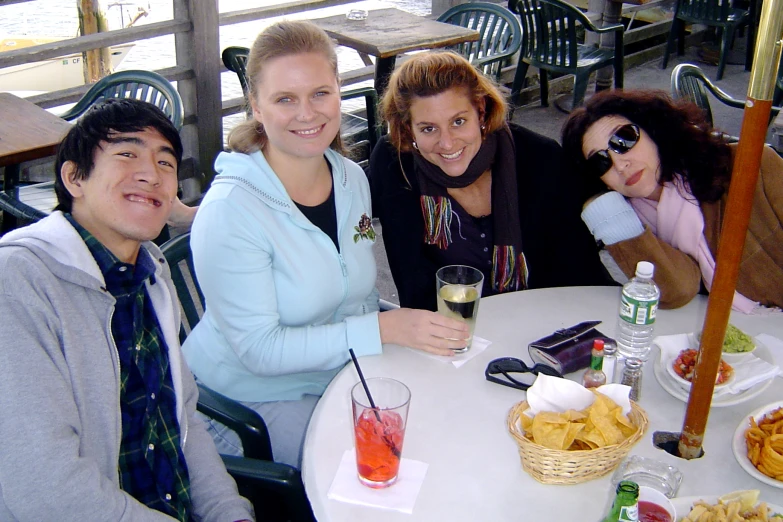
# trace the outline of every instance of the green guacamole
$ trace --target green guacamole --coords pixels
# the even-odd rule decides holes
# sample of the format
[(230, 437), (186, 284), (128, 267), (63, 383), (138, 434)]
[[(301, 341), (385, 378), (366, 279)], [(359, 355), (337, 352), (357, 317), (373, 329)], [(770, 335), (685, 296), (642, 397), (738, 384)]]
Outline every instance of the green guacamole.
[(726, 353), (742, 353), (754, 350), (755, 344), (751, 336), (743, 332), (732, 324), (728, 324), (724, 339), (722, 351)]

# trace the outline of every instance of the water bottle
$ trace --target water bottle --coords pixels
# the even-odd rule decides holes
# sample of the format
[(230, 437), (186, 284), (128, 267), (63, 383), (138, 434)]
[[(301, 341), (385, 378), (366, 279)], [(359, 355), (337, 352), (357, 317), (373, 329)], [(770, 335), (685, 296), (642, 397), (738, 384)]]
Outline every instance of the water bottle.
[(660, 296), (660, 290), (652, 279), (654, 268), (653, 263), (642, 261), (637, 264), (635, 277), (625, 284), (622, 291), (617, 325), (616, 338), (619, 355), (625, 358), (635, 358), (646, 361), (649, 356), (654, 332), (654, 324)]

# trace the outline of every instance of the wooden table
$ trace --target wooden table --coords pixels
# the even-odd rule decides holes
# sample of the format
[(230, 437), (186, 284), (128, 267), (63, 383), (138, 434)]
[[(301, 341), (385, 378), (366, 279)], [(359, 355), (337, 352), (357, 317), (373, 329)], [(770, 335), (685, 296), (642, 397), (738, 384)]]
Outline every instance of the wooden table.
[[(384, 345), (383, 354), (359, 358), (365, 377), (391, 377), (406, 383), (412, 394), (402, 457), (429, 463), (426, 475), (411, 515), (339, 502), (326, 498), (344, 452), (353, 448), (350, 390), (359, 380), (350, 362), (331, 382), (313, 413), (305, 442), (302, 475), (310, 503), (318, 522), (409, 522), (446, 520), (453, 522), (484, 520), (494, 522), (599, 521), (614, 493), (610, 475), (570, 486), (540, 484), (522, 469), (517, 446), (505, 423), (509, 409), (527, 396), (525, 392), (487, 382), (483, 373), (490, 359), (507, 356), (519, 357), (532, 366), (527, 347), (529, 342), (584, 320), (602, 320), (599, 331), (614, 336), (620, 287), (581, 287), (540, 289), (506, 293), (481, 300), (475, 333), (493, 344), (459, 368), (400, 346)], [(755, 479), (742, 469), (732, 453), (732, 439), (735, 429), (755, 409), (783, 398), (783, 379), (776, 377), (766, 389), (744, 403), (712, 408), (704, 440), (705, 457), (685, 461), (656, 448), (652, 441), (654, 431), (681, 431), (686, 404), (663, 389), (653, 370), (659, 353), (656, 347), (645, 366), (640, 404), (649, 417), (648, 431), (629, 453), (659, 460), (678, 468), (684, 477), (678, 496), (717, 495), (740, 489), (759, 489), (763, 499), (781, 505), (781, 490)], [(699, 296), (678, 310), (659, 310), (656, 322), (656, 336), (698, 331), (702, 325), (707, 303), (705, 296)], [(731, 322), (753, 336), (764, 332), (783, 340), (783, 316), (748, 315), (732, 312)], [(778, 364), (783, 363), (783, 347), (768, 349)], [(566, 377), (580, 380), (581, 370)]]
[[(14, 203), (17, 199), (17, 187), (19, 179), (20, 163), (50, 156), (56, 153), (57, 146), (71, 127), (70, 123), (26, 100), (9, 93), (0, 93), (0, 112), (3, 116), (0, 120), (0, 167), (5, 167), (3, 192), (0, 196), (6, 202)], [(3, 218), (3, 231), (9, 230), (17, 226), (17, 217), (6, 211)]]
[(311, 20), (330, 35), (339, 44), (376, 57), (375, 87), (380, 97), (388, 83), (389, 76), (394, 69), (396, 56), (408, 51), (438, 48), (478, 40), (479, 35), (477, 31), (432, 20), (393, 8), (370, 11), (366, 20), (349, 20), (345, 15), (341, 15)]

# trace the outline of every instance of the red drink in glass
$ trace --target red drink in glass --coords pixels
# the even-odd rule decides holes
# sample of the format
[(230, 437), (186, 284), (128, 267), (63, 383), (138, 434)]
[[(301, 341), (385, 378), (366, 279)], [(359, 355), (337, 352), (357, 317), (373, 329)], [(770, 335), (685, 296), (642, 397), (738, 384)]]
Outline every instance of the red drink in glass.
[(376, 405), (375, 409), (370, 406), (361, 383), (357, 384), (352, 391), (353, 418), (358, 477), (363, 484), (375, 488), (384, 488), (395, 483), (398, 475), (407, 419), (407, 412), (410, 399), (410, 391), (401, 383), (392, 379), (379, 378), (366, 380)]

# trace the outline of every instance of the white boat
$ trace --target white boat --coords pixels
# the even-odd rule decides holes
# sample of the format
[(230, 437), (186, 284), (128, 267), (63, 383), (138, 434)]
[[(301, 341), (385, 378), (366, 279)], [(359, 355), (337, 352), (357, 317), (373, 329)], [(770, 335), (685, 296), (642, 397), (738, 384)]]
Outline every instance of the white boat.
[[(84, 84), (82, 54), (77, 53), (57, 58), (18, 65), (0, 69), (0, 91), (41, 91), (46, 92), (70, 88)], [(55, 38), (22, 36), (18, 38), (9, 38), (0, 39), (0, 52), (9, 51), (58, 41), (62, 38)], [(122, 61), (135, 44), (127, 43), (111, 47), (112, 68), (115, 69)]]

